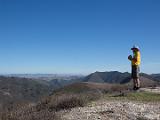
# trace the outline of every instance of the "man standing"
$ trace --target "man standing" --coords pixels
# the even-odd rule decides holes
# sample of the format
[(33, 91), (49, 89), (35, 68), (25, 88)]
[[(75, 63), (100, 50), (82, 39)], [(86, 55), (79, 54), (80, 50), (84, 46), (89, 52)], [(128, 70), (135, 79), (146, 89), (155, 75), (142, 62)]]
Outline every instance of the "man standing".
[(131, 62), (132, 68), (132, 77), (134, 85), (134, 88), (132, 89), (137, 90), (140, 88), (139, 71), (140, 73), (140, 63), (141, 61), (140, 50), (138, 46), (132, 46), (134, 47), (130, 49), (133, 51), (133, 58), (132, 55), (129, 55), (128, 58)]

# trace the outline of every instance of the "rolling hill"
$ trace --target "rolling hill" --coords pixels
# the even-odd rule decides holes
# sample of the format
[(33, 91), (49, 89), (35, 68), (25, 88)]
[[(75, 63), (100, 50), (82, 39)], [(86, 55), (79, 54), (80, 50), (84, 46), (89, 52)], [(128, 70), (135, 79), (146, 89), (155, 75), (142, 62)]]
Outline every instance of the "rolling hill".
[[(127, 72), (123, 73), (116, 71), (113, 71), (109, 72), (96, 72), (89, 75), (85, 77), (82, 81), (85, 82), (89, 82), (104, 83), (118, 84), (122, 84), (127, 83), (131, 81), (130, 73)], [(141, 78), (140, 76), (141, 81), (152, 81), (152, 83), (156, 81), (157, 81), (158, 77), (159, 78), (158, 76), (155, 77), (152, 76), (154, 75), (150, 75), (143, 73), (140, 74)], [(157, 77), (157, 78), (156, 80), (156, 78)]]
[(156, 81), (160, 81), (160, 74), (152, 74), (152, 76), (151, 74), (152, 78), (156, 80)]
[(123, 73), (116, 71), (112, 71), (110, 72), (96, 72), (91, 74), (84, 78), (83, 82), (91, 82), (106, 83), (124, 83), (124, 81), (126, 82), (130, 82), (125, 80), (130, 77), (130, 74), (126, 72), (124, 73)]
[(3, 105), (6, 105), (14, 103), (27, 102), (34, 102), (38, 101), (41, 97), (49, 95), (52, 89), (51, 88), (48, 84), (45, 84), (32, 79), (23, 78), (11, 77), (6, 77), (0, 76), (0, 107), (3, 107)]

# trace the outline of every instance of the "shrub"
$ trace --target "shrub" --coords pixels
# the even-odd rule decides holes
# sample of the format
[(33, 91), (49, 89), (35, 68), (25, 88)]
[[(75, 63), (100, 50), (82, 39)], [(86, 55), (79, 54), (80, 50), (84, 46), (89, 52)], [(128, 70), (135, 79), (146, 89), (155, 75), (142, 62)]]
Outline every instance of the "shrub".
[(76, 107), (83, 107), (85, 104), (85, 99), (81, 98), (77, 95), (67, 95), (65, 94), (57, 98), (56, 99), (53, 104), (52, 102), (49, 107), (50, 110), (54, 110), (57, 111), (61, 110), (68, 109)]
[(70, 109), (76, 107), (81, 107), (85, 106), (88, 102), (99, 99), (101, 95), (100, 93), (94, 92), (88, 92), (84, 93), (74, 94), (72, 93), (59, 95), (57, 96), (58, 95), (52, 96), (52, 97), (49, 104), (48, 105), (50, 110), (57, 111), (66, 109)]
[(93, 91), (92, 92), (80, 93), (78, 94), (68, 93), (56, 95), (53, 95), (45, 99), (44, 99), (36, 105), (32, 105), (28, 104), (21, 106), (17, 106), (13, 108), (16, 108), (11, 111), (8, 111), (1, 113), (0, 118), (1, 116), (0, 120), (60, 120), (60, 118), (57, 113), (57, 112), (61, 110), (65, 110), (70, 109), (76, 107), (82, 107), (88, 103), (88, 102), (99, 99), (101, 97), (101, 93), (96, 91), (97, 92)]

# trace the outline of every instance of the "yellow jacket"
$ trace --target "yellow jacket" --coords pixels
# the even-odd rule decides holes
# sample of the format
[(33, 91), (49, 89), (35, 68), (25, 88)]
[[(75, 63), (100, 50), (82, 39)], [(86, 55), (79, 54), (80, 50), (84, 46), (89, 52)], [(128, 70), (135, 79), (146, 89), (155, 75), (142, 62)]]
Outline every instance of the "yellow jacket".
[(134, 54), (132, 60), (131, 58), (132, 65), (137, 66), (139, 66), (141, 62), (141, 58), (140, 51), (136, 51), (132, 54)]

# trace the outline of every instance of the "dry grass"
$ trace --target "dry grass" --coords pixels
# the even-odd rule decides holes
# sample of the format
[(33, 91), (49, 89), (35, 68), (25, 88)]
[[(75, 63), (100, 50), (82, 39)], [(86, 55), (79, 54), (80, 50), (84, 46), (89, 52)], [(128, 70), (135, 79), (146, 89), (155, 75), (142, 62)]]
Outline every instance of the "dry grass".
[(11, 111), (5, 111), (1, 112), (0, 116), (0, 120), (59, 120), (61, 119), (58, 115), (57, 113), (62, 110), (67, 110), (76, 107), (82, 107), (84, 106), (91, 101), (99, 99), (101, 97), (101, 93), (95, 92), (86, 92), (88, 93), (83, 93), (75, 94), (71, 93), (65, 94), (53, 95), (45, 99), (44, 99), (36, 105), (27, 104), (22, 106), (19, 106), (15, 107), (15, 109)]
[[(61, 119), (58, 113), (61, 111), (66, 110), (70, 110), (71, 108), (78, 107), (82, 107), (89, 103), (90, 102), (96, 100), (100, 98), (104, 95), (109, 99), (119, 99), (138, 100), (142, 100), (145, 98), (144, 102), (145, 101), (153, 101), (149, 99), (152, 99), (158, 101), (160, 100), (158, 95), (158, 98), (156, 94), (140, 93), (130, 93), (131, 88), (132, 90), (132, 86), (133, 85), (129, 84), (120, 85), (122, 84), (117, 84), (109, 85), (111, 84), (93, 83), (76, 83), (78, 84), (73, 84), (69, 86), (63, 87), (65, 88), (61, 89), (52, 95), (46, 98), (45, 98), (36, 104), (28, 104), (30, 103), (22, 104), (17, 104), (10, 109), (4, 110), (4, 111), (0, 113), (0, 120), (59, 120)], [(130, 94), (121, 94), (125, 91), (126, 93), (126, 89), (129, 93)], [(113, 97), (113, 95), (118, 93), (118, 96), (120, 92), (120, 96)], [(106, 96), (105, 92), (106, 93), (108, 94)]]

